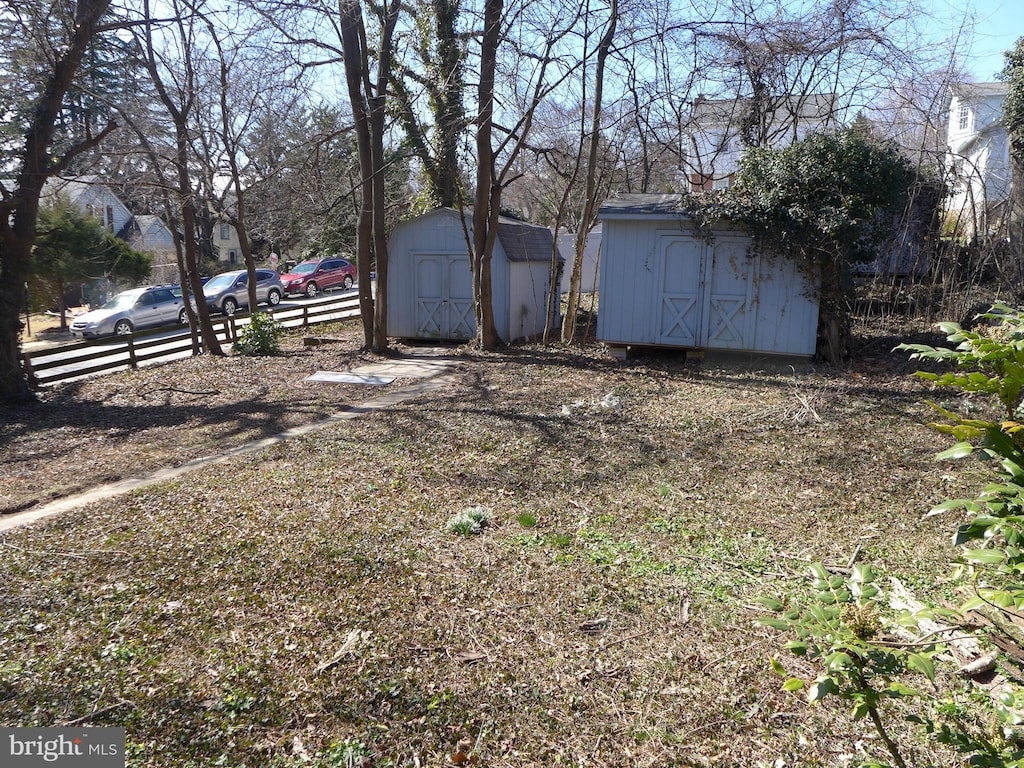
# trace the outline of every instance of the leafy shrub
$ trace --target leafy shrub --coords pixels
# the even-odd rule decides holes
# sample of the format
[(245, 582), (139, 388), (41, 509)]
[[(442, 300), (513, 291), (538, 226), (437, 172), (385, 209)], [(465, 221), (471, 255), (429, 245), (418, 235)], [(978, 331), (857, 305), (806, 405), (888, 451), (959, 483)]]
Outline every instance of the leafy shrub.
[(1019, 578), (1024, 569), (1024, 423), (1020, 422), (1024, 400), (1024, 314), (1004, 305), (997, 305), (980, 317), (994, 325), (980, 325), (974, 330), (966, 330), (956, 323), (939, 324), (953, 348), (937, 348), (924, 345), (901, 345), (899, 349), (910, 351), (912, 359), (953, 362), (956, 370), (944, 373), (918, 372), (918, 376), (942, 387), (951, 387), (967, 393), (987, 395), (997, 400), (1002, 410), (1002, 419), (969, 418), (935, 403), (928, 403), (946, 420), (929, 426), (954, 438), (957, 442), (937, 458), (955, 460), (977, 455), (995, 478), (973, 497), (950, 500), (932, 508), (932, 515), (962, 509), (974, 518), (958, 527), (955, 542), (960, 548), (960, 574), (973, 577), (977, 596), (965, 605), (968, 610), (989, 603), (1002, 609), (1021, 610), (1024, 606), (1024, 587)]
[[(692, 196), (683, 203), (702, 226), (711, 226), (722, 219), (745, 224), (761, 248), (796, 262), (819, 287), (819, 336), (827, 342), (819, 352), (833, 362), (847, 356), (849, 328), (848, 305), (852, 263), (870, 263), (884, 243), (897, 235), (914, 187), (918, 189), (915, 200), (927, 200), (932, 209), (938, 204), (940, 184), (921, 175), (893, 143), (874, 138), (866, 128), (857, 125), (837, 131), (818, 131), (783, 148), (749, 147), (744, 151), (734, 187), (715, 193)], [(931, 221), (932, 210), (923, 210), (914, 215), (924, 221)]]
[(760, 602), (777, 615), (759, 620), (762, 624), (796, 634), (785, 646), (789, 651), (821, 666), (823, 671), (813, 682), (788, 675), (782, 663), (772, 660), (774, 672), (788, 677), (782, 688), (790, 692), (807, 688), (807, 699), (811, 704), (832, 695), (851, 703), (853, 720), (869, 718), (897, 766), (905, 765), (897, 745), (886, 729), (879, 709), (884, 699), (921, 697), (921, 693), (898, 679), (910, 672), (920, 673), (934, 683), (935, 670), (932, 658), (944, 649), (939, 645), (903, 647), (884, 631), (896, 625), (908, 628), (916, 627), (917, 619), (906, 610), (887, 618), (888, 609), (876, 584), (877, 574), (869, 565), (856, 565), (849, 578), (829, 573), (820, 562), (811, 566), (813, 597), (806, 605), (764, 597)]
[(233, 346), (234, 351), (240, 354), (250, 356), (261, 356), (277, 354), (280, 350), (280, 340), (286, 332), (284, 326), (269, 313), (260, 312), (252, 315), (249, 324), (244, 327)]
[[(761, 601), (774, 615), (761, 623), (796, 636), (784, 646), (793, 653), (816, 663), (823, 671), (811, 682), (788, 676), (782, 663), (772, 660), (772, 669), (788, 678), (782, 688), (792, 692), (806, 687), (811, 702), (833, 695), (853, 703), (853, 718), (869, 717), (897, 767), (907, 765), (881, 717), (880, 703), (887, 698), (915, 698), (923, 711), (906, 719), (922, 726), (928, 735), (969, 757), (968, 765), (1024, 767), (1024, 750), (1019, 747), (1017, 731), (1024, 722), (1024, 692), (1012, 685), (986, 706), (999, 729), (972, 725), (970, 714), (954, 701), (939, 702), (933, 693), (916, 691), (899, 680), (910, 672), (935, 680), (934, 658), (942, 647), (933, 639), (904, 643), (879, 633), (896, 624), (911, 629), (921, 617), (960, 618), (957, 612), (935, 609), (912, 615), (887, 609), (870, 566), (856, 566), (850, 579), (831, 574), (820, 564), (812, 566), (814, 597), (806, 606), (791, 599), (766, 598)], [(911, 352), (911, 358), (951, 364), (953, 369), (942, 372), (919, 371), (916, 375), (939, 386), (996, 400), (999, 411), (990, 419), (956, 413), (950, 407), (928, 403), (943, 418), (929, 426), (954, 438), (956, 444), (936, 457), (944, 461), (975, 457), (981, 459), (992, 480), (971, 497), (950, 500), (935, 506), (930, 514), (966, 511), (970, 519), (958, 527), (954, 542), (958, 549), (956, 576), (971, 580), (974, 594), (960, 610), (985, 609), (1003, 629), (1024, 614), (1024, 424), (1024, 313), (998, 304), (979, 317), (987, 322), (970, 331), (953, 322), (939, 324), (951, 347), (903, 344), (896, 349)]]

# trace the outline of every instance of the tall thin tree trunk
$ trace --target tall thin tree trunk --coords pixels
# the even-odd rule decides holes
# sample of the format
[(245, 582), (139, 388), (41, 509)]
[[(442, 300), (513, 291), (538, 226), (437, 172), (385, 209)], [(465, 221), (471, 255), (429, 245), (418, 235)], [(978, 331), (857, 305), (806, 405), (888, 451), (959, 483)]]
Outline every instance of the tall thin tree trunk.
[(354, 120), (360, 171), (360, 206), (356, 234), (357, 268), (360, 277), (358, 291), (364, 336), (364, 348), (371, 349), (374, 343), (374, 302), (368, 277), (371, 271), (371, 253), (373, 230), (373, 158), (368, 110), (361, 79), (368, 68), (367, 53), (361, 42), (365, 37), (360, 3), (356, 0), (342, 0), (339, 6), (344, 65), (349, 98)]
[[(376, 352), (383, 352), (388, 347), (387, 328), (388, 296), (388, 253), (386, 231), (386, 190), (384, 146), (387, 88), (390, 77), (392, 40), (401, 6), (397, 0), (393, 0), (390, 4), (385, 4), (382, 20), (382, 32), (378, 55), (378, 73), (375, 95), (368, 99), (370, 107), (369, 122), (371, 137), (372, 200), (373, 212), (373, 242), (377, 276), (374, 309), (374, 328), (371, 349)], [(366, 88), (370, 84), (365, 78)]]
[(484, 31), (481, 49), (480, 82), (478, 88), (478, 101), (480, 110), (476, 140), (477, 167), (475, 203), (473, 214), (473, 246), (472, 263), (477, 331), (477, 342), (482, 349), (495, 350), (500, 342), (494, 320), (491, 264), (500, 210), (501, 188), (496, 179), (494, 154), (492, 149), (494, 84), (497, 51), (500, 40), (500, 24), (503, 7), (503, 0), (485, 0)]

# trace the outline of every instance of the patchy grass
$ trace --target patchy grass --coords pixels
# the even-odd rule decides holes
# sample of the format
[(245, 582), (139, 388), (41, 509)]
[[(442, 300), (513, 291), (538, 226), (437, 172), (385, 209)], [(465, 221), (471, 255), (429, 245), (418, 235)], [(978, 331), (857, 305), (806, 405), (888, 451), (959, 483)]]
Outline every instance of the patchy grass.
[[(77, 721), (128, 728), (130, 766), (350, 766), (443, 766), (473, 757), (486, 766), (849, 765), (880, 749), (864, 726), (829, 706), (808, 708), (769, 671), (778, 635), (755, 624), (754, 597), (805, 589), (802, 568), (808, 561), (872, 561), (934, 595), (948, 569), (948, 521), (923, 518), (930, 504), (959, 492), (966, 481), (932, 457), (944, 442), (925, 428), (924, 386), (906, 375), (910, 368), (881, 350), (846, 371), (732, 358), (687, 365), (676, 355), (650, 355), (619, 365), (592, 349), (523, 347), (496, 354), (465, 353), (458, 382), (438, 393), (208, 469), (6, 534), (0, 539), (3, 623), (0, 629), (0, 723), (53, 726)], [(307, 351), (290, 338), (279, 357), (194, 360), (64, 387), (4, 425), (2, 457), (10, 505), (199, 455), (333, 412), (369, 395), (362, 389), (303, 385), (303, 376), (368, 358), (355, 352), (358, 336), (348, 327), (348, 343)], [(445, 526), (459, 511), (486, 506), (490, 524), (474, 536), (451, 535)], [(935, 746), (909, 737), (904, 746), (915, 764), (953, 762)], [(622, 410), (601, 406), (611, 392)]]

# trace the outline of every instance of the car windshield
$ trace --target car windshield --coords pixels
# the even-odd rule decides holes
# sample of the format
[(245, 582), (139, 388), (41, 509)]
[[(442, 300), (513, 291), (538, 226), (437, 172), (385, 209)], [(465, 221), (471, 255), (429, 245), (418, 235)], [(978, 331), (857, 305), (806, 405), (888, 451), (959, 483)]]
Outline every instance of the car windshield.
[(102, 306), (102, 309), (109, 310), (117, 310), (131, 308), (135, 303), (141, 294), (135, 292), (119, 293)]
[(299, 264), (291, 270), (291, 274), (309, 274), (315, 271), (317, 266), (317, 262), (305, 262)]
[(237, 275), (226, 273), (217, 276), (208, 281), (204, 286), (204, 291), (207, 293), (215, 292), (231, 286)]

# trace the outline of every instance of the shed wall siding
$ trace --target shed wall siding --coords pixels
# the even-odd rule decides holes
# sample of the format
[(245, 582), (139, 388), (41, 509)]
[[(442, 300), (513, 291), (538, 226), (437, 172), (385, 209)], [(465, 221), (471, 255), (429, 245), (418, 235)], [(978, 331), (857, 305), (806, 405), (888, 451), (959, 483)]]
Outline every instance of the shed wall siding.
[(508, 325), (512, 340), (527, 338), (543, 333), (547, 308), (546, 303), (547, 299), (550, 265), (540, 262), (518, 262), (509, 264), (509, 279)]
[(816, 341), (817, 305), (805, 276), (792, 263), (780, 258), (766, 258), (749, 252), (751, 239), (741, 232), (717, 231), (710, 245), (693, 233), (688, 221), (641, 215), (605, 219), (600, 266), (600, 308), (597, 327), (598, 339), (616, 345), (660, 345), (813, 356)]
[(756, 330), (755, 349), (786, 354), (810, 356), (815, 353), (818, 317), (818, 305), (812, 289), (807, 278), (794, 263), (783, 258), (762, 256), (761, 273), (758, 284), (758, 301), (760, 305)]
[[(389, 262), (388, 331), (390, 335), (412, 338), (423, 337), (418, 327), (416, 312), (417, 296), (417, 259), (425, 255), (443, 255), (452, 259), (451, 270), (463, 268), (470, 275), (470, 266), (464, 232), (457, 216), (448, 211), (438, 210), (398, 224), (393, 231), (388, 246)], [(492, 286), (496, 328), (501, 338), (507, 339), (509, 330), (508, 295), (509, 278), (506, 259), (500, 243), (496, 243), (491, 265), (493, 276)]]
[[(413, 338), (419, 337), (417, 317), (418, 264), (418, 258), (430, 255), (449, 255), (456, 259), (460, 256), (465, 256), (465, 243), (457, 219), (439, 211), (418, 219), (402, 222), (395, 227), (389, 241), (389, 261), (388, 330), (390, 334)], [(459, 265), (454, 263), (451, 269), (457, 269)], [(466, 270), (470, 269), (466, 258)]]

